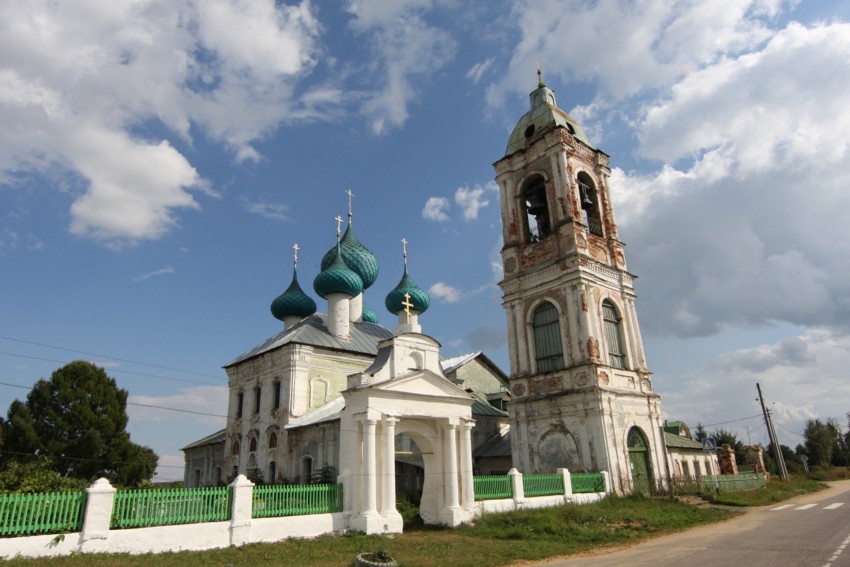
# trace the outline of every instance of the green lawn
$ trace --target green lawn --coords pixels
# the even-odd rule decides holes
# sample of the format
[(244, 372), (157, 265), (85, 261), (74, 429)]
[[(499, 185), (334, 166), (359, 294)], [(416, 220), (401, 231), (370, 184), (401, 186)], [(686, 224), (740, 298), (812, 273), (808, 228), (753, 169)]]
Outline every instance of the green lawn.
[(322, 537), (311, 540), (290, 540), (274, 544), (256, 544), (213, 551), (134, 556), (124, 555), (77, 555), (47, 560), (14, 559), (5, 563), (11, 566), (73, 566), (77, 567), (126, 566), (194, 566), (247, 567), (257, 565), (292, 565), (349, 567), (357, 553), (384, 549), (405, 567), (468, 566), (500, 566), (519, 560), (538, 560), (600, 547), (628, 543), (698, 525), (724, 520), (736, 514), (727, 510), (693, 506), (667, 499), (624, 498), (611, 497), (601, 502), (588, 505), (569, 505), (557, 508), (485, 515), (475, 525), (453, 529), (435, 529), (417, 525), (408, 526), (404, 534), (389, 537), (355, 534)]

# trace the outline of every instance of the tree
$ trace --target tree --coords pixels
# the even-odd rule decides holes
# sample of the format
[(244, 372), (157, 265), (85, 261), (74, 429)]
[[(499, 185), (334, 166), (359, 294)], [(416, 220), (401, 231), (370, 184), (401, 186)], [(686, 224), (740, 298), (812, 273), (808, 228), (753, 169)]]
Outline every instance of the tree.
[(836, 421), (832, 419), (823, 422), (819, 419), (806, 421), (803, 437), (804, 437), (803, 449), (810, 467), (824, 466), (828, 468), (833, 464), (833, 458), (836, 453), (841, 451), (839, 440), (841, 433)]
[(91, 480), (103, 476), (120, 485), (137, 485), (152, 478), (158, 461), (157, 455), (149, 448), (132, 443), (126, 429), (128, 418), (126, 412), (128, 392), (117, 387), (115, 380), (109, 377), (103, 369), (84, 361), (75, 361), (53, 372), (50, 380), (38, 380), (24, 402), (16, 400), (10, 405), (2, 437), (5, 441), (0, 467), (6, 468), (11, 461), (28, 462), (44, 458), (60, 476)]
[(709, 436), (704, 426), (699, 422), (693, 434), (693, 440), (701, 442)]

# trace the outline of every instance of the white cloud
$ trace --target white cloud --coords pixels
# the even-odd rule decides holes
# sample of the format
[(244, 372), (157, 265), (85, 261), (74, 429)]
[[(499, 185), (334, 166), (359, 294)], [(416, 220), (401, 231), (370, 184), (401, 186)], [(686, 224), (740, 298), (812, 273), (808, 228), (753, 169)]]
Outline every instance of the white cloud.
[(447, 303), (455, 303), (459, 302), (461, 298), (461, 294), (460, 290), (448, 284), (442, 282), (438, 282), (429, 287), (429, 294)]
[(463, 212), (463, 216), (466, 221), (477, 220), (479, 210), (489, 205), (490, 201), (483, 198), (485, 192), (485, 188), (477, 184), (475, 187), (471, 188), (464, 186), (457, 188), (455, 195), (455, 202), (460, 207)]
[(223, 427), (226, 420), (227, 396), (227, 386), (199, 386), (181, 389), (177, 394), (165, 396), (143, 396), (131, 395), (128, 399), (128, 415), (132, 421), (171, 422), (187, 420), (206, 425)]
[(288, 213), (289, 209), (288, 205), (281, 203), (272, 203), (253, 201), (243, 198), (242, 201), (243, 208), (250, 213), (259, 215), (267, 219), (277, 222), (289, 222)]
[(371, 75), (381, 77), (381, 86), (368, 94), (363, 106), (363, 112), (370, 120), (373, 133), (380, 135), (391, 129), (401, 127), (408, 119), (408, 106), (417, 99), (417, 81), (426, 79), (452, 59), (456, 50), (456, 43), (448, 33), (429, 24), (422, 18), (423, 13), (433, 8), (432, 1), (414, 0), (396, 2), (383, 0), (357, 0), (349, 3), (348, 9), (355, 17), (350, 25), (357, 33), (372, 35), (374, 55)]
[(446, 212), (446, 211), (450, 206), (448, 199), (441, 197), (430, 197), (427, 201), (422, 211), (422, 216), (423, 218), (437, 222), (444, 222), (450, 220)]
[(809, 343), (801, 337), (791, 337), (778, 343), (770, 345), (762, 345), (756, 348), (737, 350), (719, 357), (709, 363), (708, 367), (712, 370), (719, 370), (730, 373), (739, 370), (743, 370), (754, 373), (763, 373), (778, 366), (785, 366), (796, 367), (812, 365), (817, 361), (809, 348)]
[(204, 182), (186, 158), (169, 140), (145, 140), (130, 132), (148, 124), (163, 125), (188, 144), (193, 127), (231, 149), (236, 160), (260, 160), (252, 143), (304, 110), (293, 94), (295, 81), (315, 65), (319, 27), (307, 0), (295, 5), (280, 5), (271, 0), (178, 0), (168, 3), (126, 2), (93, 2), (57, 3), (46, 0), (11, 0), (0, 5), (0, 125), (17, 135), (0, 139), (0, 183), (12, 183), (12, 176), (25, 172), (46, 172), (55, 167), (78, 174), (85, 193), (72, 204), (71, 232), (116, 246), (160, 237), (177, 225), (177, 211), (199, 206), (188, 190), (205, 190)]
[(474, 65), (466, 72), (466, 78), (470, 79), (474, 84), (478, 84), (486, 73), (487, 74), (492, 67), (496, 59), (492, 57)]
[(133, 282), (138, 282), (143, 281), (156, 276), (176, 273), (176, 270), (169, 266), (164, 267), (164, 268), (146, 273), (144, 275), (133, 278)]

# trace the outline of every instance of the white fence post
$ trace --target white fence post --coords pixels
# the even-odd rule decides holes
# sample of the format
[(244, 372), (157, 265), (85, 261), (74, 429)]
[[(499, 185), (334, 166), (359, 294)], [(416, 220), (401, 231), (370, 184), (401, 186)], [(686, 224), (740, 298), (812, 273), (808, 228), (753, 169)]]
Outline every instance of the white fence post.
[(83, 526), (80, 536), (80, 552), (103, 552), (108, 550), (107, 543), (114, 500), (116, 490), (106, 478), (100, 478), (92, 484), (92, 486), (86, 489), (87, 497)]
[(511, 479), (513, 499), (516, 506), (518, 507), (525, 499), (523, 481), (523, 475), (515, 468), (511, 468), (507, 474)]
[(571, 481), (571, 474), (568, 469), (564, 468), (558, 468), (557, 472), (563, 476), (564, 492), (564, 499), (567, 503), (573, 501), (573, 493)]
[(234, 545), (239, 546), (250, 542), (250, 534), (252, 515), (253, 491), (254, 483), (250, 482), (243, 474), (239, 474), (233, 482), (229, 485), (233, 492), (232, 501), (232, 510), (230, 526), (230, 545)]
[(611, 493), (611, 488), (610, 473), (607, 471), (601, 471), (601, 474), (603, 478), (604, 484), (604, 491), (606, 494)]

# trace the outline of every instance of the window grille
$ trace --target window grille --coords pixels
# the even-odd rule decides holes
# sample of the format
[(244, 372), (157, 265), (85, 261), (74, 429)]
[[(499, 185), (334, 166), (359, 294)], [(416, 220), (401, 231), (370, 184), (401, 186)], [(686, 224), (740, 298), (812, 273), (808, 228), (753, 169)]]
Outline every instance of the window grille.
[(550, 372), (564, 368), (564, 360), (558, 311), (552, 303), (545, 302), (536, 309), (533, 316), (533, 330), (537, 373)]
[(615, 307), (609, 301), (605, 301), (602, 305), (605, 330), (608, 346), (609, 357), (610, 365), (615, 368), (623, 369), (627, 368), (625, 351), (622, 339), (621, 319)]

